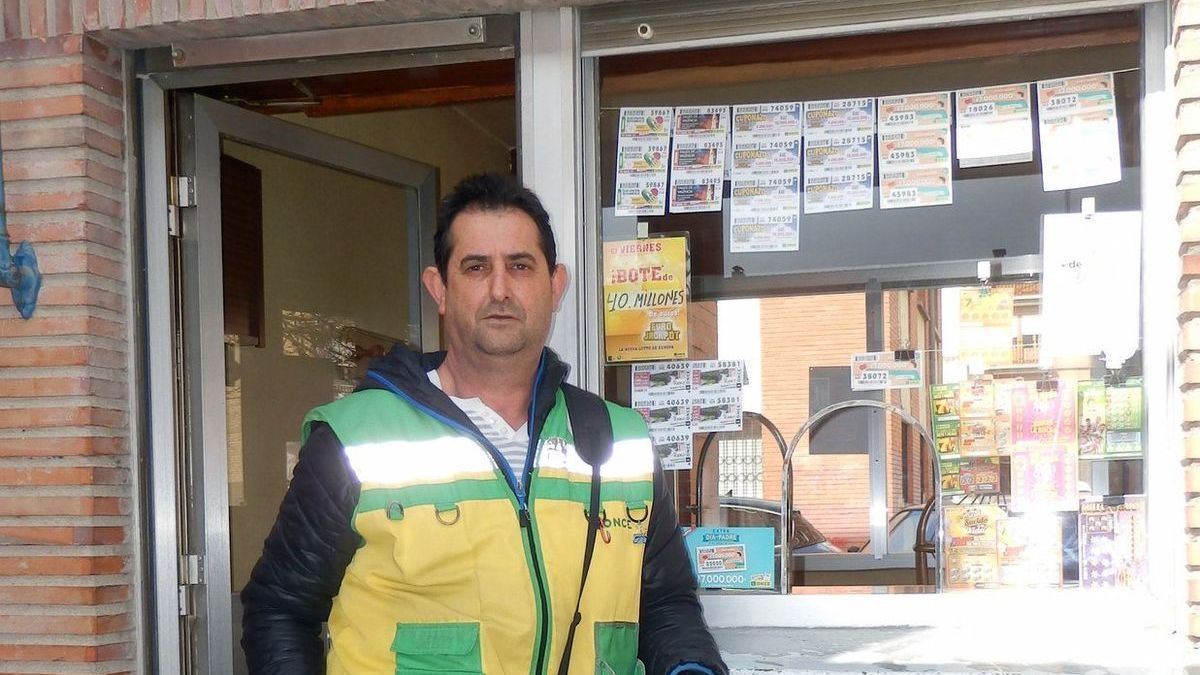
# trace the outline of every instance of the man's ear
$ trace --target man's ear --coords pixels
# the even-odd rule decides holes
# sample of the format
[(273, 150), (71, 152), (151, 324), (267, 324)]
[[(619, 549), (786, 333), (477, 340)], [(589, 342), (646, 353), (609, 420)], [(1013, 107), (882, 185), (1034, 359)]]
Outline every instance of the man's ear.
[(561, 263), (557, 263), (552, 274), (552, 290), (554, 297), (554, 311), (557, 311), (569, 282), (569, 275), (566, 266)]
[(445, 282), (436, 266), (427, 266), (422, 273), (422, 283), (430, 295), (438, 305), (439, 314), (445, 315), (446, 286)]

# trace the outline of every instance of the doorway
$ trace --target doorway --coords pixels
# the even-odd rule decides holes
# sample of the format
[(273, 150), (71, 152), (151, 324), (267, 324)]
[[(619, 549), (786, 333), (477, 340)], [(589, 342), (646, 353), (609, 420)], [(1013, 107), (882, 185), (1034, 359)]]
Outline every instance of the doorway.
[[(287, 76), (178, 89), (166, 96), (173, 164), (168, 170), (179, 227), (157, 252), (148, 240), (149, 257), (161, 253), (169, 259), (170, 316), (149, 316), (150, 324), (168, 323), (173, 331), (176, 449), (166, 455), (176, 468), (173, 490), (154, 491), (155, 510), (176, 512), (177, 571), (167, 555), (157, 555), (157, 602), (164, 604), (175, 572), (180, 586), (178, 654), (169, 639), (160, 642), (159, 667), (177, 660), (179, 672), (246, 673), (240, 643), (241, 610), (238, 596), (260, 554), (300, 453), (300, 423), (307, 410), (353, 391), (370, 360), (398, 344), (427, 350), (439, 348), (440, 329), (436, 308), (419, 285), (420, 271), (433, 263), (432, 243), (438, 199), (464, 176), (480, 172), (513, 172), (516, 156), (515, 61), (510, 57), (440, 65), (343, 73)], [(172, 546), (172, 534), (158, 530), (155, 548)], [(162, 633), (170, 612), (155, 608)]]

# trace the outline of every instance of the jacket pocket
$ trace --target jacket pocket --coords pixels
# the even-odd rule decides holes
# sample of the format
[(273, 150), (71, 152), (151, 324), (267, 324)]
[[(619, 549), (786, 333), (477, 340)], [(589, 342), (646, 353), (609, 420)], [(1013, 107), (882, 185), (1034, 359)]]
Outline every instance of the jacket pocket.
[(640, 675), (645, 672), (642, 663), (637, 659), (638, 643), (638, 624), (633, 622), (596, 622), (595, 633), (596, 675)]
[(395, 655), (396, 665), (396, 675), (431, 675), (435, 673), (454, 675), (482, 675), (479, 623), (398, 623), (391, 648)]

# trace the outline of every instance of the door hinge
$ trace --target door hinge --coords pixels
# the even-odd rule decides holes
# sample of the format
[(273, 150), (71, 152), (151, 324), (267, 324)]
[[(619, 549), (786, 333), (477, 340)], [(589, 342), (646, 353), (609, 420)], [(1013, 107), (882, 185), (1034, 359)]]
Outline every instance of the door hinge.
[(202, 556), (194, 554), (186, 554), (181, 556), (180, 565), (180, 583), (186, 585), (197, 585), (203, 583), (203, 560)]
[(195, 195), (195, 179), (190, 176), (172, 176), (170, 180), (170, 195), (168, 207), (168, 235), (172, 237), (180, 237), (182, 228), (180, 209), (185, 208), (191, 208), (196, 206)]
[(178, 595), (180, 616), (189, 616), (194, 614), (194, 606), (193, 593), (196, 587), (202, 584), (204, 580), (204, 565), (202, 556), (193, 554), (180, 555)]
[(172, 205), (168, 205), (168, 219), (167, 223), (168, 227), (168, 233), (169, 237), (179, 237), (181, 232), (179, 211), (179, 207)]
[(172, 176), (171, 188), (172, 196), (171, 203), (176, 206), (182, 208), (188, 208), (196, 206), (195, 195), (195, 178), (191, 176)]

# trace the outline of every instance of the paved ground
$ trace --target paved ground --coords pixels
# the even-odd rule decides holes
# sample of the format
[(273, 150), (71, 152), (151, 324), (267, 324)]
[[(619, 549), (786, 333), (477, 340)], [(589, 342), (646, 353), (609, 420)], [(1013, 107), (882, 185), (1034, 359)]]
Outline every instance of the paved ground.
[(1141, 634), (1072, 634), (1069, 626), (1054, 634), (1043, 629), (1006, 628), (1002, 638), (986, 632), (962, 628), (940, 628), (919, 627), (853, 629), (733, 628), (714, 631), (734, 675), (798, 675), (864, 673), (1007, 673), (1101, 675), (1151, 675), (1181, 673), (1200, 675), (1200, 659), (1187, 645), (1174, 637), (1148, 632)]

